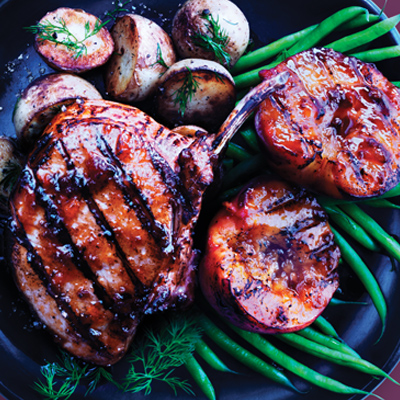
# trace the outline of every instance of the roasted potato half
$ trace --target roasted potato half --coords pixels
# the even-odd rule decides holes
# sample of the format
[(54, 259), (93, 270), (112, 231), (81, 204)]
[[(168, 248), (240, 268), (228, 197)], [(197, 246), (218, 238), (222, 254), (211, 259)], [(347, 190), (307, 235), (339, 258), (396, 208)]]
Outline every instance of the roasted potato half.
[(123, 102), (131, 103), (144, 100), (154, 93), (161, 77), (168, 67), (176, 61), (175, 51), (171, 40), (167, 33), (158, 25), (154, 22), (141, 16), (133, 14), (128, 14), (118, 18), (111, 31), (112, 36), (115, 42), (115, 51), (108, 65), (105, 82), (108, 94), (114, 99)]
[(155, 98), (155, 109), (157, 116), (170, 126), (187, 125), (197, 125), (209, 131), (216, 131), (234, 107), (236, 99), (235, 85), (232, 76), (223, 66), (213, 61), (197, 59), (185, 59), (174, 64), (162, 77)]
[(17, 136), (21, 140), (26, 143), (32, 143), (42, 132), (45, 127), (60, 110), (62, 106), (66, 106), (72, 103), (77, 99), (101, 99), (102, 96), (94, 86), (84, 79), (75, 75), (64, 73), (55, 73), (42, 76), (35, 80), (25, 89), (15, 105), (13, 116), (13, 121)]
[(111, 55), (114, 49), (114, 44), (110, 34), (97, 17), (80, 9), (75, 9), (62, 7), (48, 13), (41, 19), (37, 25), (29, 28), (36, 33), (35, 40), (35, 48), (38, 53), (48, 65), (57, 70), (65, 72), (76, 73), (82, 73), (93, 69), (105, 64)]
[(172, 36), (178, 52), (182, 58), (203, 58), (219, 62), (227, 67), (232, 67), (245, 51), (248, 45), (250, 37), (250, 33), (249, 24), (244, 14), (235, 4), (228, 0), (188, 0), (178, 11), (173, 19)]
[(271, 177), (261, 177), (250, 182), (232, 202), (226, 202), (210, 224), (205, 255), (199, 270), (199, 279), (202, 290), (209, 303), (223, 316), (237, 326), (247, 330), (263, 333), (281, 333), (299, 330), (309, 325), (320, 315), (331, 299), (338, 286), (338, 274), (336, 270), (340, 256), (340, 252), (334, 241), (334, 236), (327, 221), (327, 215), (315, 199), (303, 189), (297, 188)]
[(10, 138), (4, 136), (0, 136), (0, 209), (7, 209), (7, 200), (10, 195), (11, 191), (19, 176), (22, 169), (22, 157), (18, 152), (14, 143)]

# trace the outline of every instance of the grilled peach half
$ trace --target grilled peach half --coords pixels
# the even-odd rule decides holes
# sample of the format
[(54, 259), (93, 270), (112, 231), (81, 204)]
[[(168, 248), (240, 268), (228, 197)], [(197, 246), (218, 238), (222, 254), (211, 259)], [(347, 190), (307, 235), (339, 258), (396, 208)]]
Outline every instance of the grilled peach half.
[(311, 324), (323, 311), (331, 299), (339, 284), (337, 269), (340, 256), (340, 252), (334, 241), (334, 236), (328, 223), (326, 214), (314, 197), (304, 189), (295, 187), (283, 181), (267, 177), (260, 177), (252, 181), (230, 202), (225, 202), (210, 224), (205, 254), (199, 269), (199, 278), (202, 291), (208, 301), (218, 313), (237, 326), (247, 330), (263, 333), (281, 333), (299, 330)]
[(271, 70), (265, 70), (261, 74), (264, 79), (268, 79), (276, 74), (286, 71), (290, 71), (290, 77), (284, 88), (275, 92), (261, 105), (255, 119), (257, 132), (265, 147), (270, 165), (281, 177), (317, 192), (338, 198), (361, 198), (379, 196), (400, 183), (400, 91), (383, 76), (374, 65), (363, 62), (353, 57), (349, 57), (330, 49), (321, 48), (308, 50), (294, 55)]

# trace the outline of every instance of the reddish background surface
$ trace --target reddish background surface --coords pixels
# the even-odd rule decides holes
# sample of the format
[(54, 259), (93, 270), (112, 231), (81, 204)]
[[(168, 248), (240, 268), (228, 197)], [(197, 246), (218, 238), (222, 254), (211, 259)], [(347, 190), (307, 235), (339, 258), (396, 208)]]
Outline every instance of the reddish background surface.
[[(400, 386), (398, 386), (392, 382), (385, 380), (375, 391), (376, 394), (382, 397), (386, 400), (400, 400)], [(389, 17), (400, 13), (400, 0), (388, 0), (385, 9), (385, 14)], [(394, 379), (400, 382), (400, 364), (393, 370), (392, 375)], [(385, 4), (385, 0), (373, 0), (377, 5), (381, 7)], [(366, 400), (376, 400), (376, 397), (368, 396)], [(0, 396), (0, 400), (5, 400), (1, 395)], [(338, 400), (340, 397), (338, 394)]]
[[(386, 400), (400, 400), (400, 387), (392, 382), (385, 380), (375, 391), (376, 394), (382, 397)], [(388, 0), (384, 10), (386, 15), (389, 17), (400, 13), (400, 0)], [(398, 364), (391, 374), (393, 378), (400, 382), (400, 364)], [(373, 0), (378, 6), (383, 7), (385, 3), (385, 0)], [(367, 400), (372, 400), (377, 398), (368, 395)]]

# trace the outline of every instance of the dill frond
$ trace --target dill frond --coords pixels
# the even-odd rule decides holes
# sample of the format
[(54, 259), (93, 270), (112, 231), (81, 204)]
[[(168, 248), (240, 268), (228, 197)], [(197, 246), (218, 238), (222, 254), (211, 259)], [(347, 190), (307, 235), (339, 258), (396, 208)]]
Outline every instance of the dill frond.
[(46, 20), (41, 23), (24, 28), (29, 32), (38, 35), (38, 41), (48, 41), (59, 45), (63, 45), (73, 52), (76, 59), (87, 53), (87, 48), (85, 41), (89, 38), (97, 34), (109, 21), (109, 20), (101, 24), (99, 20), (96, 20), (95, 25), (92, 30), (88, 20), (85, 24), (85, 33), (83, 39), (78, 39), (69, 29), (64, 19), (60, 18), (56, 23)]
[(231, 59), (231, 55), (225, 50), (229, 42), (229, 37), (226, 32), (219, 23), (219, 18), (215, 19), (208, 10), (204, 10), (201, 16), (203, 18), (208, 22), (207, 27), (207, 34), (196, 32), (193, 36), (193, 42), (197, 45), (209, 51), (214, 53), (217, 60), (222, 64), (226, 66), (229, 66)]

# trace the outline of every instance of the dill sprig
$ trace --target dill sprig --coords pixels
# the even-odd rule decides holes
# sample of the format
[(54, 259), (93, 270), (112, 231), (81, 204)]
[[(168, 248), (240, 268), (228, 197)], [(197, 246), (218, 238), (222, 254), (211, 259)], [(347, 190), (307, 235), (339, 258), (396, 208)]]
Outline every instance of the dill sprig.
[(74, 394), (79, 385), (86, 387), (85, 396), (95, 391), (100, 381), (109, 382), (124, 392), (139, 392), (143, 390), (147, 395), (151, 392), (154, 381), (160, 381), (171, 387), (175, 394), (179, 389), (192, 394), (191, 387), (189, 383), (181, 378), (173, 375), (175, 369), (183, 365), (189, 355), (194, 352), (196, 344), (201, 337), (201, 330), (194, 317), (186, 314), (179, 314), (166, 319), (156, 328), (146, 328), (141, 338), (137, 339), (130, 354), (126, 359), (129, 369), (121, 383), (115, 380), (111, 372), (104, 368), (91, 365), (77, 359), (62, 350), (58, 362), (49, 363), (41, 367), (42, 379), (34, 383), (33, 388), (46, 400), (67, 400)]
[(108, 12), (104, 15), (107, 17), (108, 17), (112, 18), (115, 21), (119, 13), (125, 12), (129, 12), (130, 11), (126, 8), (124, 8), (127, 4), (131, 2), (131, 0), (128, 0), (124, 2), (120, 2), (119, 0), (115, 0), (114, 7), (114, 9), (110, 11), (106, 11)]
[(214, 53), (217, 60), (222, 64), (226, 66), (229, 66), (231, 59), (230, 54), (226, 51), (226, 47), (229, 42), (229, 37), (226, 32), (219, 23), (219, 18), (215, 19), (212, 15), (209, 10), (203, 10), (201, 17), (205, 19), (208, 22), (207, 27), (207, 34), (196, 32), (193, 36), (193, 42), (197, 45), (205, 49)]
[(3, 168), (2, 173), (2, 178), (0, 181), (0, 186), (2, 186), (3, 191), (7, 193), (11, 192), (11, 191), (18, 179), (20, 175), (22, 170), (22, 166), (21, 165), (18, 161), (11, 159), (9, 160), (8, 160)]
[(56, 23), (46, 20), (41, 23), (24, 28), (30, 32), (37, 35), (40, 41), (49, 41), (58, 45), (63, 45), (73, 52), (76, 59), (87, 53), (87, 48), (85, 41), (89, 38), (97, 34), (109, 21), (109, 20), (102, 23), (96, 19), (95, 26), (91, 29), (89, 21), (86, 22), (84, 28), (84, 35), (83, 39), (78, 39), (69, 29), (65, 20), (61, 18)]
[(113, 378), (111, 373), (102, 367), (96, 367), (82, 362), (64, 352), (62, 352), (58, 362), (49, 363), (41, 367), (41, 373), (44, 379), (34, 383), (33, 388), (46, 400), (66, 400), (70, 398), (77, 388), (79, 384), (85, 384), (87, 388), (85, 396), (93, 392), (96, 388), (102, 379), (112, 383), (118, 387), (121, 387)]
[(185, 66), (188, 72), (183, 79), (183, 82), (179, 89), (174, 92), (175, 97), (174, 100), (174, 105), (179, 104), (179, 110), (181, 117), (183, 117), (187, 107), (188, 102), (192, 100), (193, 94), (196, 92), (200, 85), (197, 80), (202, 78), (199, 76), (195, 76), (189, 67)]
[(160, 44), (161, 43), (157, 43), (157, 58), (156, 62), (151, 65), (159, 64), (163, 67), (167, 69), (170, 67), (166, 64), (166, 63), (164, 59), (162, 54), (162, 50)]
[(165, 321), (159, 329), (146, 329), (142, 338), (135, 345), (128, 359), (131, 363), (131, 367), (126, 376), (124, 382), (123, 390), (127, 392), (135, 392), (143, 391), (147, 395), (151, 392), (154, 381), (159, 381), (164, 383), (171, 387), (175, 394), (179, 389), (192, 394), (191, 385), (185, 380), (173, 375), (175, 369), (183, 365), (189, 354), (193, 353), (196, 343), (201, 337), (201, 330), (195, 322), (194, 318), (185, 315), (183, 316), (175, 316), (171, 319)]

